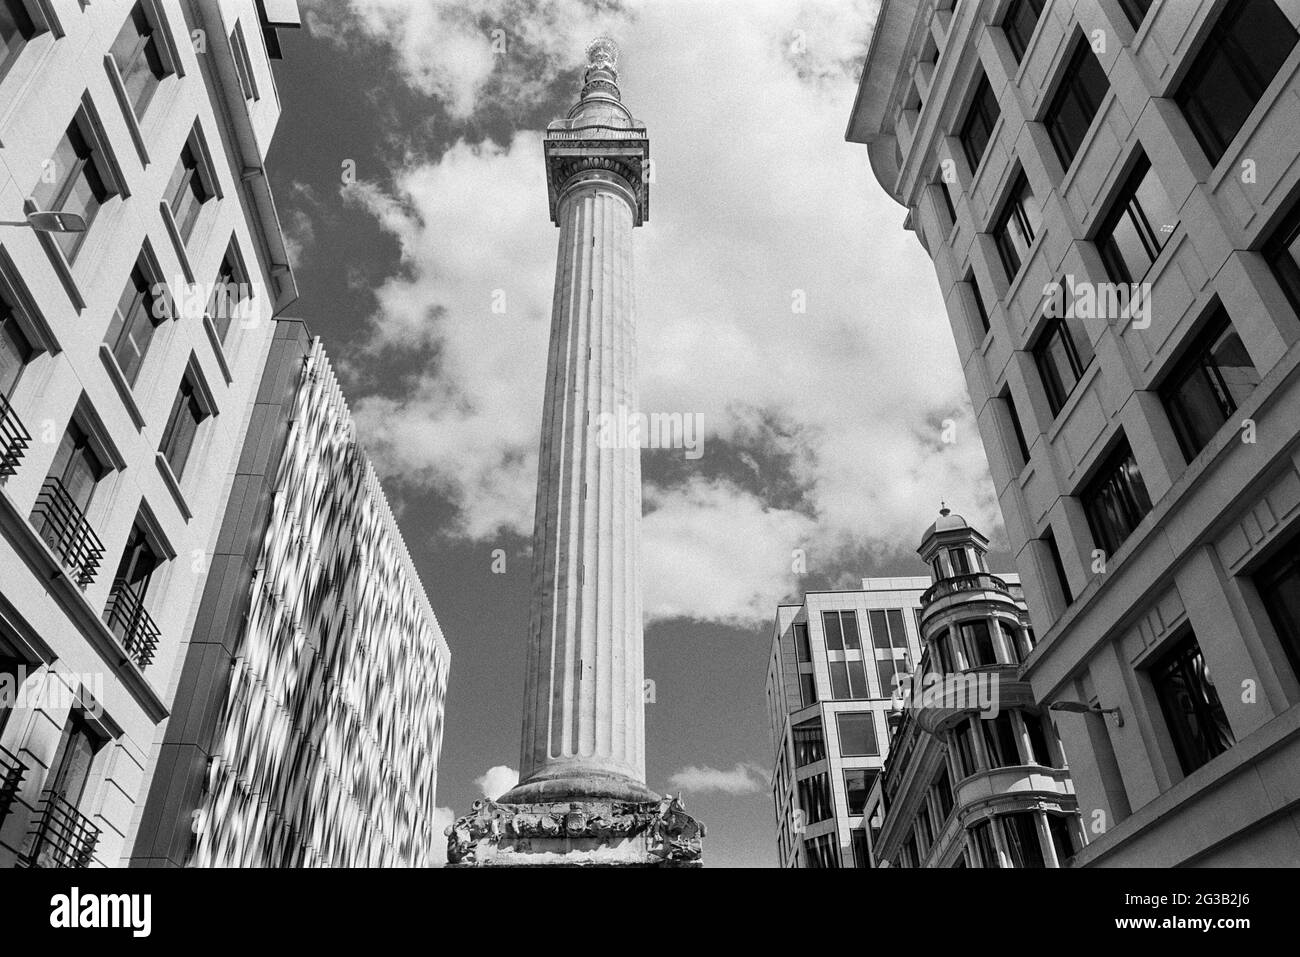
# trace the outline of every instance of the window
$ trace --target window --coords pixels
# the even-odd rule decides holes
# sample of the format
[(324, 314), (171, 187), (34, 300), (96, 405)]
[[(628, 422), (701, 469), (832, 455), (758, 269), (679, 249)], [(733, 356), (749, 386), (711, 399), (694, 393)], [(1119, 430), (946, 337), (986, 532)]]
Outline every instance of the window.
[(180, 478), (183, 473), (200, 424), (209, 416), (200, 399), (191, 374), (187, 373), (183, 379), (165, 429), (160, 449), (176, 477)]
[(963, 150), (972, 173), (978, 168), (992, 134), (993, 129), (1000, 115), (1000, 108), (988, 82), (986, 75), (981, 74), (972, 103), (959, 135)]
[(867, 712), (843, 712), (837, 715), (837, 720), (840, 742), (840, 754), (846, 757), (869, 756), (879, 756), (873, 713)]
[(959, 628), (963, 649), (970, 668), (998, 664), (988, 620), (980, 619), (961, 623)]
[(1139, 28), (1152, 4), (1153, 0), (1118, 0), (1127, 18), (1135, 30)]
[(844, 778), (849, 816), (855, 816), (863, 814), (867, 798), (872, 785), (878, 772), (871, 769), (849, 769), (844, 771)]
[(79, 808), (89, 778), (94, 756), (104, 742), (91, 731), (80, 712), (73, 711), (51, 766), (54, 770), (50, 775), (48, 789), (61, 797), (74, 808)]
[(928, 852), (933, 839), (928, 814), (925, 806), (923, 803), (915, 819), (914, 826), (914, 842), (918, 850), (918, 861)]
[(806, 622), (795, 622), (793, 626), (797, 661), (801, 663), (811, 662), (811, 652), (807, 626)]
[(870, 868), (870, 857), (868, 851), (865, 828), (857, 828), (850, 831), (854, 863), (854, 868)]
[(99, 457), (90, 446), (89, 436), (74, 423), (69, 425), (61, 440), (47, 478), (57, 480), (83, 517), (92, 500), (95, 487), (107, 472)]
[(825, 773), (815, 775), (798, 781), (798, 791), (800, 807), (805, 813), (805, 824), (813, 824), (834, 816), (834, 810), (830, 792), (829, 779)]
[(810, 673), (800, 673), (799, 677), (801, 700), (801, 707), (807, 707), (818, 701), (815, 684), (814, 675)]
[(35, 26), (22, 0), (0, 0), (0, 78), (14, 61), (25, 45), (35, 34)]
[(1008, 384), (1002, 391), (999, 397), (1003, 404), (1005, 413), (1013, 434), (1020, 457), (1018, 464), (1013, 462), (1013, 470), (1018, 472), (1028, 463), (1030, 455), (1029, 449), (1018, 412)]
[(1012, 868), (1020, 869), (1040, 869), (1046, 866), (1035, 818), (1035, 812), (1013, 812), (999, 816)]
[(967, 553), (964, 548), (953, 548), (949, 550), (949, 556), (953, 571), (955, 576), (968, 575), (972, 571)]
[(967, 275), (965, 281), (970, 285), (981, 330), (986, 336), (990, 329), (990, 322), (986, 306), (979, 286), (972, 270)]
[(1041, 376), (1053, 415), (1058, 415), (1094, 358), (1094, 350), (1081, 321), (1071, 315), (1051, 318), (1033, 348), (1035, 362)]
[(933, 784), (942, 818), (945, 822), (954, 808), (954, 797), (948, 770), (945, 766), (940, 771)]
[(898, 649), (906, 649), (907, 641), (903, 616), (900, 609), (876, 610), (869, 611), (869, 621), (874, 648), (883, 650)]
[(1148, 160), (1144, 155), (1129, 178), (1112, 211), (1103, 224), (1097, 238), (1098, 247), (1112, 281), (1131, 284), (1142, 280), (1178, 225), (1179, 218)]
[(943, 222), (944, 228), (951, 230), (956, 221), (956, 211), (952, 201), (952, 198), (945, 181), (942, 172), (938, 172), (932, 181), (932, 185), (940, 195), (947, 219)]
[(822, 612), (823, 626), (828, 650), (837, 651), (861, 649), (861, 645), (856, 615), (853, 611), (832, 612)]
[(796, 767), (801, 767), (823, 759), (825, 755), (825, 745), (822, 727), (819, 721), (815, 720), (795, 725), (792, 730), (792, 735)]
[(897, 676), (907, 674), (908, 670), (905, 662), (891, 657), (878, 659), (876, 663), (881, 696), (893, 696), (897, 690)]
[(1297, 30), (1273, 0), (1234, 0), (1208, 33), (1206, 43), (1174, 97), (1211, 163), (1217, 164), (1297, 42)]
[(1022, 712), (1022, 718), (1025, 726), (1030, 747), (1030, 757), (1032, 762), (1044, 767), (1054, 767), (1045, 733), (1041, 716)]
[(1080, 497), (1097, 547), (1109, 554), (1114, 554), (1151, 509), (1151, 503), (1138, 466), (1127, 441), (1124, 439)]
[(1295, 673), (1300, 677), (1300, 537), (1296, 537), (1254, 577), (1255, 583)]
[(1003, 20), (1003, 28), (1017, 64), (1021, 62), (1044, 7), (1044, 0), (1013, 0)]
[(1014, 280), (1041, 227), (1041, 210), (1025, 176), (1022, 171), (1013, 182), (1006, 204), (993, 229), (994, 238), (1008, 281)]
[(859, 660), (849, 660), (847, 661), (829, 661), (829, 670), (831, 678), (833, 699), (862, 699), (868, 697), (863, 661)]
[(149, 22), (141, 3), (137, 2), (132, 8), (111, 48), (110, 53), (116, 65), (130, 102), (137, 118), (143, 117), (148, 106), (166, 72), (160, 53), (158, 41), (154, 28)]
[(990, 766), (996, 768), (1017, 766), (1023, 764), (1009, 711), (1001, 711), (992, 718), (979, 718), (986, 750), (990, 761)]
[[(4, 730), (9, 716), (16, 703), (16, 693), (26, 679), (26, 671), (28, 663), (4, 638), (0, 636), (0, 688), (7, 688), (7, 693), (0, 695), (0, 733)], [(2, 818), (4, 805), (0, 803), (0, 818)]]
[(1060, 88), (1051, 103), (1044, 118), (1048, 133), (1056, 153), (1064, 169), (1069, 168), (1098, 112), (1108, 88), (1107, 77), (1086, 39), (1080, 35)]
[(970, 827), (971, 844), (977, 858), (978, 866), (986, 868), (996, 868), (1001, 866), (999, 857), (992, 836), (990, 821), (986, 819), (978, 822)]
[(212, 195), (205, 183), (193, 147), (188, 143), (183, 147), (179, 160), (166, 189), (171, 211), (182, 239), (188, 241), (203, 205)]
[(1291, 214), (1276, 232), (1263, 251), (1268, 263), (1296, 313), (1300, 316), (1300, 203), (1297, 203)]
[(1206, 331), (1197, 338), (1188, 355), (1174, 371), (1161, 389), (1161, 395), (1183, 452), (1190, 463), (1261, 381), (1237, 332), (1220, 305), (1216, 310)]
[(257, 100), (260, 95), (254, 79), (252, 64), (241, 23), (237, 23), (229, 37), (236, 69), (242, 93), (246, 100)]
[(103, 618), (120, 642), (126, 645), (129, 634), (135, 623), (132, 619), (142, 610), (153, 572), (161, 563), (161, 559), (150, 543), (139, 521), (131, 528), (112, 586), (112, 596)]
[(1040, 540), (1046, 544), (1056, 578), (1067, 606), (1073, 603), (1074, 598), (1065, 569), (1061, 554), (1053, 533), (1049, 527)]
[(1063, 865), (1075, 852), (1073, 829), (1070, 819), (1060, 814), (1046, 813), (1046, 819), (1058, 862)]
[(109, 347), (123, 375), (131, 386), (136, 383), (157, 326), (162, 322), (164, 310), (141, 266), (137, 265), (132, 271), (109, 325), (104, 341)]
[(76, 233), (50, 233), (69, 262), (73, 261), (97, 213), (110, 194), (102, 174), (95, 151), (84, 134), (78, 121), (74, 121), (65, 132), (47, 165), (43, 165), (43, 175), (33, 190), (32, 198), (39, 209), (80, 215), (86, 221), (87, 231)]
[(840, 867), (839, 852), (838, 845), (832, 842), (832, 835), (827, 834), (803, 842), (807, 867), (820, 869)]
[(1184, 774), (1189, 774), (1235, 745), (1235, 740), (1194, 634), (1190, 632), (1150, 669), (1151, 679)]
[(7, 303), (0, 299), (0, 400), (6, 399), (12, 396), (19, 377), (24, 367), (31, 359), (34, 353), (32, 346), (23, 332)]
[(217, 274), (208, 308), (208, 316), (217, 332), (218, 340), (224, 344), (227, 339), (232, 320), (243, 312), (240, 304), (243, 299), (244, 286), (240, 272), (237, 268), (231, 251), (227, 251), (223, 258)]
[(959, 769), (963, 777), (968, 777), (976, 773), (979, 769), (974, 743), (974, 734), (973, 719), (968, 719), (960, 723), (955, 730), (953, 739), (957, 756)]

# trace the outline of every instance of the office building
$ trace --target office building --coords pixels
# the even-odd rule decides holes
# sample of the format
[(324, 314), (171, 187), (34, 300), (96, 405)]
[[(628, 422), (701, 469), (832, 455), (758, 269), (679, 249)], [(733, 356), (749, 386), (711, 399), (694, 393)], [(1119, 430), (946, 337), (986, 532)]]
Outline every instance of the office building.
[(263, 165), (280, 112), (270, 63), (278, 53), (277, 29), (298, 24), (295, 2), (3, 0), (0, 4), (0, 244), (0, 866), (116, 865), (127, 855), (160, 728), (177, 697), (181, 658), (193, 622), (277, 314), (297, 295)]
[(779, 864), (783, 867), (869, 867), (868, 847), (863, 820), (863, 804), (883, 765), (888, 737), (887, 721), (898, 675), (910, 673), (920, 654), (919, 600), (931, 581), (925, 578), (864, 578), (862, 591), (809, 591), (801, 604), (779, 604), (773, 626), (766, 692), (773, 747), (772, 795), (775, 808)]
[(1090, 843), (1073, 856), (1073, 866), (1293, 865), (1300, 859), (1300, 521), (1300, 161), (1294, 106), (1300, 87), (1300, 4), (1286, 0), (884, 0), (846, 136), (867, 145), (871, 167), (934, 264), (1039, 642), (1019, 668), (1040, 707), (1075, 709), (1055, 715)]

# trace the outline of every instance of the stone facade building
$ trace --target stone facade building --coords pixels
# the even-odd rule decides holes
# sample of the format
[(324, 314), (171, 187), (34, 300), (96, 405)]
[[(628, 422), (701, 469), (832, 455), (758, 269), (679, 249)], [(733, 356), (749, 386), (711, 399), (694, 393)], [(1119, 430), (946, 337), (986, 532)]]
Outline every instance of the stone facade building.
[(1019, 667), (1038, 704), (1076, 709), (1056, 717), (1090, 843), (1074, 856), (1074, 866), (1296, 864), (1300, 858), (1300, 464), (1300, 152), (1294, 106), (1300, 90), (1300, 3), (1277, 0), (884, 0), (849, 123), (847, 139), (865, 144), (876, 179), (907, 211), (904, 222), (932, 257), (1039, 641)]

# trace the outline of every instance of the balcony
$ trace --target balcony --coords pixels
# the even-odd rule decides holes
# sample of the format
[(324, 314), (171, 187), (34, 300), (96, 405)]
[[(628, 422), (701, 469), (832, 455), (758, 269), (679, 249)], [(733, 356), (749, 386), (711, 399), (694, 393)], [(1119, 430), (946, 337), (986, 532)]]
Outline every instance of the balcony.
[(924, 592), (920, 600), (923, 607), (952, 595), (972, 591), (993, 591), (1011, 597), (1011, 592), (1006, 582), (996, 576), (986, 573), (973, 573), (940, 580)]
[(143, 604), (142, 596), (137, 595), (122, 578), (113, 583), (104, 617), (105, 622), (131, 658), (142, 671), (151, 663), (161, 634)]
[(84, 588), (93, 582), (104, 552), (103, 546), (80, 508), (58, 478), (48, 477), (42, 487), (32, 512), (32, 522), (43, 539), (53, 549), (79, 586)]
[(0, 396), (0, 479), (14, 475), (23, 456), (31, 441), (31, 437), (2, 393)]
[(28, 769), (25, 763), (7, 749), (0, 747), (0, 822), (5, 818), (19, 789)]
[(33, 834), (34, 839), (25, 863), (30, 867), (47, 868), (86, 868), (90, 862), (101, 832), (71, 804), (54, 791), (46, 790), (43, 796), (43, 806)]

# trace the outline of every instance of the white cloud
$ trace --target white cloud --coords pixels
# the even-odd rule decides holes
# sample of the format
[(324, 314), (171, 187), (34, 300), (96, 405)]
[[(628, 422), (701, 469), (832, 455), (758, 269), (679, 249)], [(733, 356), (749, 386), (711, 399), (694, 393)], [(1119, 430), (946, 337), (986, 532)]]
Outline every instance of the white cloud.
[[(635, 27), (621, 32), (624, 101), (648, 124), (656, 165), (651, 222), (635, 232), (642, 410), (702, 413), (708, 429), (705, 450), (742, 450), (753, 479), (701, 471), (645, 489), (646, 615), (754, 624), (770, 618), (773, 602), (799, 587), (790, 552), (805, 548), (811, 573), (830, 567), (847, 553), (910, 552), (943, 499), (996, 538), (1001, 521), (932, 268), (915, 237), (900, 228), (905, 213), (884, 194), (869, 171), (865, 148), (842, 139), (876, 6), (867, 2), (709, 2), (636, 4)], [(404, 268), (380, 289), (370, 352), (428, 350), (428, 368), (397, 398), (370, 395), (353, 404), (369, 448), (386, 475), (436, 489), (457, 505), (456, 534), (482, 540), (506, 531), (530, 535), (556, 236), (548, 218), (539, 133), (523, 131), (507, 144), (459, 142), (436, 161), (409, 160), (389, 193), (364, 184), (349, 191), (400, 243)], [(442, 4), (403, 6), (391, 0), (351, 0), (363, 23), (386, 25), (411, 84), (471, 109), (487, 88), (474, 79), (473, 60), (448, 79), (413, 53), (440, 40), (408, 37), (424, 16), (449, 17)], [(515, 31), (538, 47), (567, 55), (591, 34), (587, 16), (528, 16), (527, 5), (482, 2), (473, 9), (512, 12)], [(794, 487), (798, 506), (771, 507), (766, 487)], [(956, 424), (956, 443), (940, 441), (945, 418)], [(493, 296), (505, 294), (506, 315), (492, 313)], [(806, 297), (807, 313), (791, 311), (798, 296)]]
[(767, 786), (768, 772), (757, 765), (738, 763), (732, 770), (721, 770), (706, 766), (687, 766), (674, 773), (669, 782), (671, 787), (690, 793), (719, 792), (734, 795), (764, 792)]
[(480, 789), (485, 798), (495, 801), (517, 784), (519, 780), (519, 774), (517, 770), (504, 766), (494, 766), (481, 776), (475, 779), (475, 783)]

